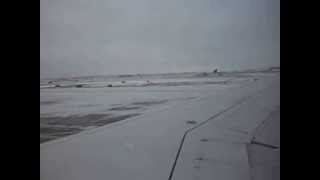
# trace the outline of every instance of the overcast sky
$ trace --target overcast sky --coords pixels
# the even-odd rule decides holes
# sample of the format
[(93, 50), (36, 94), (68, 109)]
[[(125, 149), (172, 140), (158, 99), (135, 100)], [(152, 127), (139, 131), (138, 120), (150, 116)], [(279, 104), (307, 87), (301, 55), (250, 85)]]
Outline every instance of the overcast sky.
[(244, 69), (271, 66), (280, 66), (280, 15), (279, 0), (40, 0), (41, 4), (40, 31), (40, 45), (41, 78), (107, 74), (142, 73), (176, 72), (189, 71), (211, 71), (215, 68), (226, 70)]

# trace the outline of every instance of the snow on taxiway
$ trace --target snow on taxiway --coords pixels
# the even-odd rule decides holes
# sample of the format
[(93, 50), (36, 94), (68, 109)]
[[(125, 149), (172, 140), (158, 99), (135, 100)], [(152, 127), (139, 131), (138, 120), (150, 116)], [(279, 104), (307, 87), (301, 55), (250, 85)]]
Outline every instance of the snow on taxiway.
[[(173, 179), (191, 179), (197, 177), (201, 179), (213, 178), (226, 179), (249, 179), (251, 173), (245, 146), (254, 134), (254, 129), (261, 123), (263, 119), (279, 107), (279, 83), (280, 79), (278, 74), (264, 76), (260, 76), (258, 81), (250, 80), (226, 85), (181, 86), (163, 87), (132, 87), (107, 89), (103, 88), (95, 88), (46, 89), (41, 91), (41, 99), (43, 103), (40, 117), (67, 117), (74, 114), (82, 115), (112, 112), (118, 116), (124, 113), (139, 113), (139, 116), (132, 117), (103, 126), (87, 130), (82, 130), (77, 134), (60, 138), (41, 144), (40, 149), (41, 179), (69, 180), (104, 179), (168, 179), (174, 163), (181, 141), (182, 137), (187, 130), (211, 118), (220, 112), (240, 102), (246, 102), (225, 113), (215, 121), (202, 126), (203, 130), (198, 129), (191, 133), (187, 137), (173, 174)], [(166, 100), (156, 105), (145, 106), (144, 109), (125, 109), (129, 111), (114, 111), (110, 109), (119, 105), (128, 105), (137, 102), (148, 102)], [(201, 146), (197, 141), (206, 138), (221, 139), (222, 145), (215, 141), (213, 144)], [(197, 157), (203, 164), (197, 164)], [(258, 137), (267, 139), (265, 134)], [(44, 120), (39, 122), (44, 124), (49, 123)], [(193, 120), (195, 124), (185, 123)], [(251, 148), (252, 152), (261, 152)], [(234, 143), (224, 143), (229, 140)]]

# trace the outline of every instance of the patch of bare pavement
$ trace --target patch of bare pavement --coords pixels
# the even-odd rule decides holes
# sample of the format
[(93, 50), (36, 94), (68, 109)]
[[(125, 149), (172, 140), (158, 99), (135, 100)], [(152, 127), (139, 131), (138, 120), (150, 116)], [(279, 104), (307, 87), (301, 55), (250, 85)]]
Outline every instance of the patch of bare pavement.
[(74, 115), (63, 117), (56, 116), (52, 117), (40, 117), (40, 144), (48, 141), (67, 136), (75, 134), (92, 127), (98, 127), (129, 118), (140, 115), (139, 113), (133, 113), (131, 114), (122, 115), (102, 114), (95, 114), (81, 115), (83, 116), (78, 115)]
[[(72, 115), (63, 117), (61, 116), (49, 116), (45, 117), (45, 116), (40, 117), (40, 143), (42, 143), (59, 138), (75, 134), (80, 132), (89, 128), (93, 128), (109, 124), (115, 122), (123, 120), (136, 116), (141, 114), (136, 112), (134, 113), (130, 113), (123, 115), (117, 115), (109, 113), (94, 114), (80, 115)], [(108, 111), (130, 111), (145, 110), (149, 106), (162, 104), (168, 102), (168, 100), (154, 100), (150, 101), (146, 101), (136, 102), (126, 105), (116, 104), (118, 105), (107, 110)], [(47, 103), (52, 103), (48, 101)]]
[(50, 105), (59, 103), (59, 101), (40, 101), (40, 105)]
[(131, 103), (134, 105), (138, 105), (147, 106), (161, 104), (165, 103), (169, 100), (161, 100), (157, 101), (151, 101), (137, 102)]
[(113, 111), (120, 111), (135, 110), (142, 109), (142, 107), (136, 106), (119, 106), (117, 107), (111, 108), (108, 110)]
[(141, 109), (144, 110), (150, 106), (154, 105), (158, 105), (163, 104), (169, 101), (167, 100), (152, 100), (154, 101), (149, 101), (135, 102), (128, 105), (121, 105), (119, 104), (115, 107), (108, 109), (110, 111), (124, 111), (133, 110), (137, 110)]

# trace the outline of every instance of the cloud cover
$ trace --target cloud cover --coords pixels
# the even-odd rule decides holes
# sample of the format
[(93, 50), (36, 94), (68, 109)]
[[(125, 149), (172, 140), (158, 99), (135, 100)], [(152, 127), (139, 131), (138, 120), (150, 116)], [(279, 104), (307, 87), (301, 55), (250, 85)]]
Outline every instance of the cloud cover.
[(280, 65), (280, 9), (279, 0), (154, 0), (40, 0), (40, 50), (41, 78), (105, 74), (144, 73), (195, 71), (210, 71), (214, 68), (229, 70), (236, 69), (242, 69)]

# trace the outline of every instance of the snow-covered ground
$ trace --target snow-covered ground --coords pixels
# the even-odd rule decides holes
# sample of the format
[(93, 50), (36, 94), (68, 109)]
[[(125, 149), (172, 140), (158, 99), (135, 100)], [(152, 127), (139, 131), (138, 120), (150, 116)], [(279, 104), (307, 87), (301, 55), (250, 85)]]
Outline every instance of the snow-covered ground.
[[(279, 110), (279, 72), (263, 73), (250, 72), (246, 74), (235, 75), (194, 78), (187, 77), (154, 79), (150, 80), (153, 85), (112, 87), (104, 86), (90, 86), (78, 88), (71, 86), (64, 88), (41, 88), (40, 141), (41, 179), (79, 179), (168, 179), (172, 170), (172, 179), (232, 179), (248, 179), (252, 176), (259, 177), (270, 169), (255, 168), (254, 164), (260, 159), (257, 155), (266, 153), (253, 145), (247, 148), (253, 137), (266, 143), (275, 142), (266, 131), (257, 129), (269, 129), (275, 125), (270, 125), (266, 128), (257, 128), (269, 115)], [(175, 169), (173, 166), (184, 134), (192, 128), (204, 123), (200, 127), (196, 128), (186, 135), (181, 151), (177, 159)], [(204, 142), (198, 141), (204, 138), (210, 140)], [(209, 82), (223, 82), (221, 83), (207, 83)], [(251, 157), (253, 163), (248, 162)], [(215, 118), (218, 113), (219, 117)]]
[[(225, 88), (237, 86), (257, 80), (261, 74), (257, 73), (253, 74), (245, 73), (179, 73), (177, 74), (161, 74), (109, 76), (85, 77), (42, 81), (40, 85), (40, 143), (67, 136), (78, 133), (82, 131), (140, 115), (145, 114), (149, 111), (168, 107), (174, 104), (198, 98)], [(262, 77), (271, 75), (263, 72)]]

